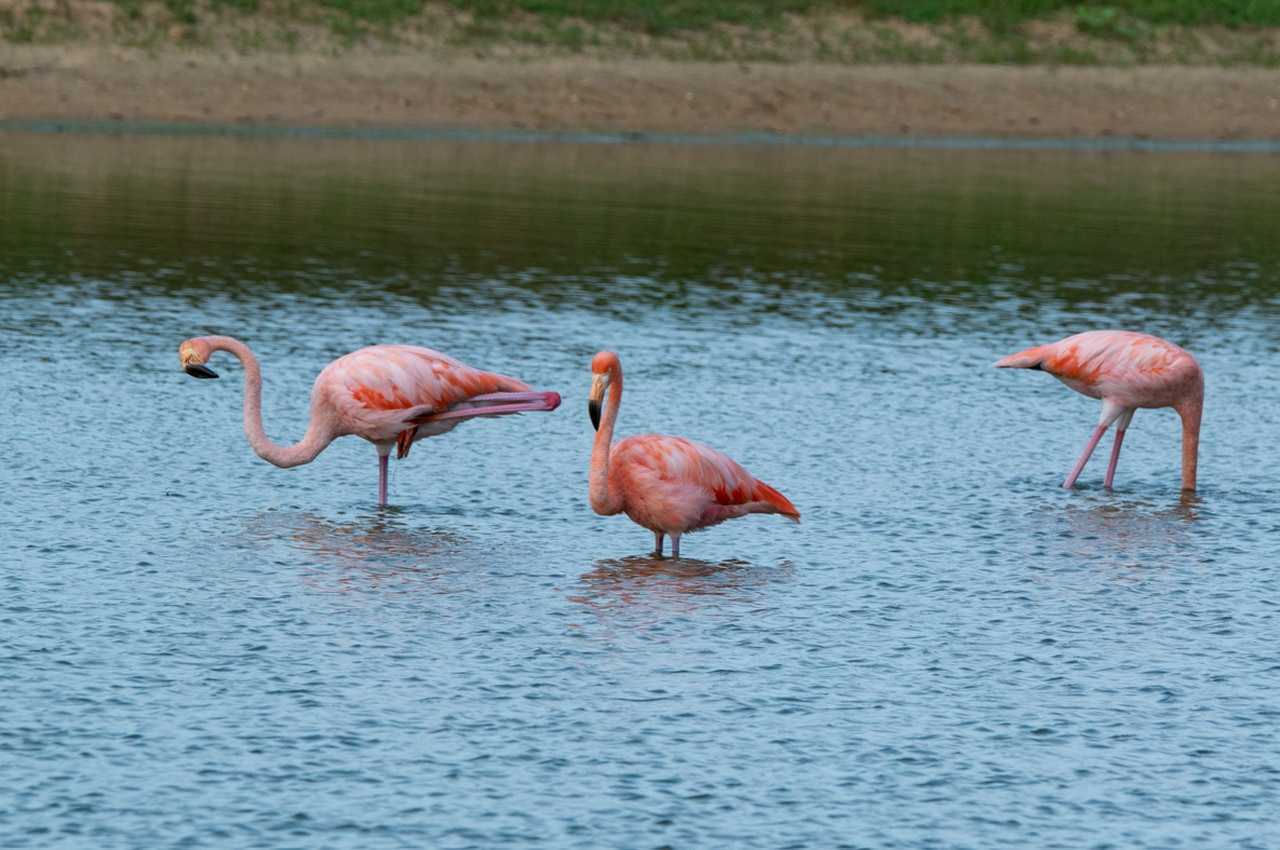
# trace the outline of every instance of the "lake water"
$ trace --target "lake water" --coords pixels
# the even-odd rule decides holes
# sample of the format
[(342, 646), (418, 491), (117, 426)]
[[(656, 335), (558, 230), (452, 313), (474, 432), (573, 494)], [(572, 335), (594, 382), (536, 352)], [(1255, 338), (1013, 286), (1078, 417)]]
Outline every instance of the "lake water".
[[(0, 417), (5, 457), (0, 526), (0, 846), (302, 848), (991, 848), (1275, 847), (1280, 841), (1280, 455), (1280, 237), (1280, 159), (1268, 154), (831, 149), (797, 147), (51, 135), (0, 133)], [(179, 370), (177, 344), (213, 332), (247, 341), (263, 361), (266, 430), (280, 443), (302, 436), (314, 375), (335, 356), (376, 341), (423, 344), (564, 395), (559, 411), (465, 424), (392, 465), (389, 509), (378, 510), (373, 447), (345, 437), (304, 468), (278, 470), (254, 456), (241, 431), (240, 366), (222, 354), (219, 381), (194, 381)], [(628, 378), (618, 433), (675, 433), (718, 447), (791, 497), (804, 524), (755, 515), (683, 538), (681, 561), (652, 558), (649, 531), (588, 508), (590, 358), (603, 347), (619, 352)], [(1179, 420), (1171, 410), (1138, 412), (1111, 492), (1101, 488), (1106, 444), (1072, 493), (1058, 487), (1095, 424), (1099, 406), (1043, 374), (990, 368), (1001, 355), (1093, 327), (1128, 327), (1168, 338), (1195, 352), (1208, 374), (1199, 493), (1179, 492)]]

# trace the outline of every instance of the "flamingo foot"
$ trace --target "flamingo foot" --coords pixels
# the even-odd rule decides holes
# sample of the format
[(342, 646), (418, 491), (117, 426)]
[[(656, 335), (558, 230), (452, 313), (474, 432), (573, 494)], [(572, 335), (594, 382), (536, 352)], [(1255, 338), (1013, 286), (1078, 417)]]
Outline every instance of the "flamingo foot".
[(400, 432), (397, 437), (397, 459), (403, 459), (408, 456), (410, 449), (419, 427), (415, 426), (414, 428), (406, 429)]

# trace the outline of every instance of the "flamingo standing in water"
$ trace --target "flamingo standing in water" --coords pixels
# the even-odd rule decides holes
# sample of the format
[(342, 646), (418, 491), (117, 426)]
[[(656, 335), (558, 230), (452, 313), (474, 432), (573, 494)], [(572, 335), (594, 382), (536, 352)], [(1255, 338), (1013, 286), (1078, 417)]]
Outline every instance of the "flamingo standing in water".
[(649, 434), (628, 437), (615, 444), (611, 441), (623, 391), (623, 374), (617, 354), (602, 350), (592, 361), (593, 381), (589, 399), (589, 414), (596, 429), (590, 471), (590, 504), (596, 513), (607, 516), (625, 512), (632, 521), (654, 532), (656, 555), (663, 555), (664, 535), (670, 536), (672, 557), (679, 558), (680, 535), (752, 513), (779, 513), (799, 524), (801, 514), (778, 490), (750, 475), (742, 466), (716, 450), (678, 437)]
[(1034, 347), (1009, 356), (993, 364), (999, 368), (1022, 368), (1046, 371), (1073, 389), (1103, 402), (1098, 426), (1062, 487), (1071, 489), (1107, 428), (1115, 421), (1117, 430), (1103, 487), (1111, 488), (1124, 434), (1137, 408), (1173, 407), (1179, 414), (1183, 422), (1182, 489), (1196, 490), (1197, 459), (1204, 390), (1203, 372), (1195, 358), (1181, 347), (1150, 335), (1120, 330), (1099, 330), (1077, 334), (1054, 343)]
[(375, 345), (347, 354), (330, 363), (317, 378), (312, 391), (310, 423), (302, 440), (289, 448), (275, 444), (265, 435), (261, 415), (261, 374), (257, 359), (246, 344), (225, 335), (191, 338), (180, 345), (179, 356), (185, 372), (197, 378), (215, 378), (219, 376), (205, 365), (216, 351), (226, 351), (240, 360), (245, 369), (244, 429), (251, 446), (261, 458), (284, 469), (311, 462), (333, 439), (352, 434), (373, 442), (379, 457), (379, 507), (387, 504), (388, 457), (394, 447), (398, 458), (406, 458), (413, 442), (447, 432), (467, 418), (556, 409), (561, 400), (556, 392), (536, 392), (517, 379), (475, 369), (456, 359), (430, 349), (405, 345)]

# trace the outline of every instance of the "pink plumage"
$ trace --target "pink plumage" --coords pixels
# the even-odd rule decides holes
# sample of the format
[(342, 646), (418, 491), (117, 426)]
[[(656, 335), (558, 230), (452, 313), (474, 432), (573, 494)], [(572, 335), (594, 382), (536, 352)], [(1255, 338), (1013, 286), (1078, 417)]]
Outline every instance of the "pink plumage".
[(1104, 402), (1098, 425), (1063, 487), (1072, 487), (1107, 428), (1114, 422), (1118, 428), (1103, 486), (1111, 489), (1123, 437), (1136, 409), (1171, 407), (1179, 413), (1183, 424), (1182, 489), (1196, 490), (1198, 447), (1204, 389), (1203, 371), (1195, 358), (1181, 347), (1150, 335), (1120, 330), (1099, 330), (1077, 334), (1054, 343), (1034, 347), (1004, 358), (993, 365), (999, 368), (1022, 368), (1046, 371), (1077, 391)]
[(246, 345), (228, 336), (210, 336), (191, 339), (181, 344), (179, 354), (185, 372), (199, 378), (218, 377), (205, 365), (216, 351), (227, 351), (239, 359), (245, 367), (244, 427), (247, 438), (258, 455), (276, 466), (290, 467), (311, 462), (332, 440), (345, 435), (359, 436), (375, 444), (379, 458), (379, 506), (386, 505), (388, 459), (393, 446), (400, 458), (406, 457), (413, 442), (451, 430), (466, 418), (555, 409), (561, 401), (555, 392), (534, 392), (527, 384), (510, 377), (475, 369), (456, 359), (431, 349), (404, 345), (375, 345), (348, 354), (330, 363), (317, 378), (311, 394), (311, 419), (302, 441), (286, 448), (270, 442), (261, 422), (261, 375), (258, 360)]
[(598, 353), (592, 363), (593, 383), (588, 406), (596, 431), (590, 474), (590, 499), (593, 510), (602, 515), (623, 514), (654, 533), (656, 554), (662, 555), (664, 535), (671, 538), (673, 557), (679, 557), (680, 535), (752, 513), (777, 513), (799, 523), (800, 515), (792, 503), (776, 489), (752, 476), (742, 466), (718, 451), (683, 438), (651, 434), (638, 435), (611, 442), (623, 391), (622, 369), (617, 354), (607, 351)]

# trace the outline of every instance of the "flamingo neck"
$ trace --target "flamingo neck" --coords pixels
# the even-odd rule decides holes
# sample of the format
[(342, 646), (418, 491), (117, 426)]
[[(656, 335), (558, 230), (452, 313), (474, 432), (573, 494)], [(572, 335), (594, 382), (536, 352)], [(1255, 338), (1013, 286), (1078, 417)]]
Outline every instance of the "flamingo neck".
[(335, 435), (329, 433), (317, 420), (314, 411), (303, 439), (293, 446), (281, 446), (272, 442), (266, 434), (262, 423), (261, 408), (262, 379), (259, 363), (249, 347), (232, 337), (208, 337), (214, 350), (226, 351), (241, 361), (245, 374), (245, 388), (243, 426), (247, 439), (257, 455), (275, 466), (286, 468), (309, 463), (330, 443)]
[(1190, 397), (1184, 404), (1177, 408), (1183, 423), (1182, 458), (1182, 490), (1195, 490), (1197, 485), (1198, 446), (1203, 405), (1203, 385), (1201, 385), (1199, 392)]
[(620, 407), (623, 385), (621, 370), (615, 366), (606, 397), (602, 418), (594, 439), (589, 482), (589, 496), (592, 509), (598, 514), (607, 516), (620, 513), (623, 509), (622, 497), (611, 484), (609, 477), (610, 454), (615, 422)]

